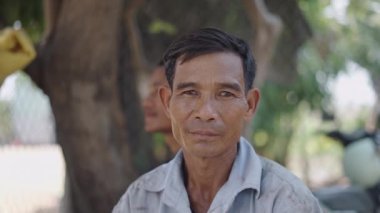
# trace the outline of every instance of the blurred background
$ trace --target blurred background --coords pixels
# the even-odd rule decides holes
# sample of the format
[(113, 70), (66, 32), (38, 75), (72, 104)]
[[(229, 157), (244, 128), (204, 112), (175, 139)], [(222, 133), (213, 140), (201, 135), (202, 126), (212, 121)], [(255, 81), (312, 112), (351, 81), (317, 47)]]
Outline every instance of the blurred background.
[(361, 130), (372, 132), (378, 128), (376, 123), (380, 109), (380, 0), (244, 0), (236, 1), (222, 0), (162, 1), (144, 0), (86, 0), (80, 1), (54, 0), (0, 0), (0, 30), (6, 27), (22, 26), (33, 42), (37, 51), (37, 58), (23, 70), (17, 70), (6, 78), (0, 88), (0, 212), (109, 212), (130, 182), (143, 173), (168, 160), (170, 156), (161, 133), (149, 134), (144, 131), (144, 122), (141, 101), (147, 89), (147, 79), (167, 46), (177, 37), (200, 27), (216, 27), (243, 38), (249, 42), (254, 52), (258, 68), (255, 84), (261, 91), (261, 101), (255, 117), (245, 134), (252, 142), (257, 152), (284, 165), (306, 182), (309, 187), (314, 190), (324, 187), (352, 184), (344, 173), (342, 163), (344, 148), (338, 141), (326, 136), (327, 131), (338, 130), (349, 133)]

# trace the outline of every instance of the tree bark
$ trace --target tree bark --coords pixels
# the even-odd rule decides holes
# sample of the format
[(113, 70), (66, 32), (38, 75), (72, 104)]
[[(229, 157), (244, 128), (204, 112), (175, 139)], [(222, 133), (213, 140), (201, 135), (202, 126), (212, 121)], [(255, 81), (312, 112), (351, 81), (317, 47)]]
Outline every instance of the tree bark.
[(43, 1), (44, 21), (45, 26), (44, 31), (44, 41), (52, 32), (55, 25), (56, 27), (56, 24), (59, 14), (61, 7), (62, 0), (45, 0)]
[(68, 175), (70, 179), (74, 212), (110, 212), (113, 206), (126, 188), (130, 181), (134, 179), (136, 174), (132, 166), (127, 134), (123, 130), (127, 129), (127, 123), (124, 118), (118, 83), (118, 78), (120, 66), (119, 61), (120, 28), (123, 4), (122, 0), (103, 1), (99, 0), (86, 0), (78, 2), (67, 0), (62, 0), (54, 27), (47, 41), (40, 49), (40, 56), (31, 70), (31, 76), (44, 90), (50, 99), (56, 122), (57, 141), (61, 144), (66, 163)]
[[(134, 125), (128, 125), (126, 132), (128, 132), (128, 140), (130, 147), (133, 152), (132, 156), (133, 164), (138, 174), (142, 174), (164, 162), (170, 159), (161, 159), (154, 154), (151, 135), (144, 131), (143, 111), (142, 111), (141, 100), (148, 90), (147, 80), (151, 72), (150, 72), (152, 68), (145, 54), (143, 46), (142, 38), (139, 27), (137, 24), (137, 13), (144, 4), (145, 0), (134, 0), (126, 2), (123, 17), (123, 23), (121, 48), (122, 50), (120, 59), (121, 71), (119, 76), (123, 107), (126, 120), (134, 121)], [(125, 58), (129, 59), (129, 63), (124, 63), (128, 60)], [(122, 71), (124, 70), (128, 70), (128, 72)]]
[[(262, 0), (243, 0), (243, 2), (247, 16), (250, 21), (251, 27), (257, 34), (251, 39), (251, 49), (253, 50), (257, 68), (256, 73), (254, 84), (255, 87), (260, 88), (266, 80), (268, 71), (269, 64), (270, 62), (280, 34), (282, 30), (282, 24), (281, 20), (275, 15), (269, 12), (266, 7)], [(253, 122), (251, 121), (246, 127), (244, 131), (244, 136), (250, 139), (252, 138), (253, 130)]]
[(147, 83), (148, 76), (150, 75), (150, 70), (152, 69), (145, 55), (139, 28), (137, 24), (137, 13), (138, 11), (144, 3), (144, 0), (132, 0), (127, 6), (124, 13), (124, 22), (128, 37), (128, 43), (130, 47), (131, 57), (130, 56), (132, 66), (137, 78), (138, 86), (138, 90), (141, 98), (148, 92)]
[(268, 73), (267, 74), (267, 80), (276, 83), (280, 85), (289, 86), (293, 84), (297, 78), (298, 74), (297, 69), (297, 55), (299, 50), (302, 46), (312, 35), (312, 31), (307, 21), (298, 5), (298, 1), (294, 0), (284, 0), (280, 1), (276, 0), (265, 0), (267, 6), (270, 11), (278, 15), (281, 19), (284, 26), (276, 48), (273, 55)]
[(281, 19), (277, 16), (269, 12), (263, 0), (243, 0), (243, 3), (245, 6), (246, 13), (249, 20), (252, 28), (256, 33), (253, 39), (251, 39), (251, 47), (255, 55), (256, 62), (257, 66), (256, 76), (254, 84), (256, 87), (260, 88), (265, 81), (267, 76), (269, 64), (273, 55), (274, 50), (277, 44), (278, 38), (281, 33), (283, 25)]
[(144, 0), (134, 0), (129, 3), (125, 9), (124, 14), (124, 20), (125, 26), (128, 36), (128, 40), (131, 51), (131, 63), (133, 66), (135, 72), (140, 74), (141, 73), (147, 74), (149, 68), (147, 60), (145, 56), (143, 47), (141, 39), (140, 32), (137, 25), (136, 15), (140, 7), (144, 4)]

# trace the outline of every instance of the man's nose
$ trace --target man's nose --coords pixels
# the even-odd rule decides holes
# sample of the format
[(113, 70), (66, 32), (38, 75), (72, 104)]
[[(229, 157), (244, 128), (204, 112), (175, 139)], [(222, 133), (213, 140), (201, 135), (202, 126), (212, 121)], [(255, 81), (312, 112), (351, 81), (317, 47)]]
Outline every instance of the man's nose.
[(216, 119), (217, 117), (217, 109), (216, 111), (214, 100), (213, 100), (210, 98), (205, 98), (201, 100), (200, 99), (195, 112), (195, 118), (204, 121), (211, 121)]

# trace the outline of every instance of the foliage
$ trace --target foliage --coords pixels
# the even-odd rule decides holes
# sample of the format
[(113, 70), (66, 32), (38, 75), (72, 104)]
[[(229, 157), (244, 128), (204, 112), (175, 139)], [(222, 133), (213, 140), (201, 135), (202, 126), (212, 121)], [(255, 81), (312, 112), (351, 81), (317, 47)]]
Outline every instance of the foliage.
[(380, 44), (378, 40), (380, 37), (380, 0), (374, 0), (372, 1), (368, 0), (351, 0), (350, 4), (347, 9), (347, 24), (343, 26), (346, 32), (350, 32), (346, 38), (347, 42), (347, 51), (348, 49), (352, 60), (356, 62), (369, 71), (373, 75), (380, 76)]
[[(350, 61), (354, 61), (367, 69), (373, 74), (380, 74), (380, 58), (379, 43), (375, 40), (380, 37), (380, 17), (379, 13), (380, 5), (377, 1), (367, 1), (351, 0), (348, 7), (346, 20), (345, 23), (326, 14), (328, 9), (331, 5), (331, 1), (327, 0), (300, 0), (299, 4), (303, 11), (313, 31), (313, 37), (303, 48), (298, 55), (298, 76), (294, 84), (287, 86), (282, 86), (268, 81), (261, 90), (261, 101), (258, 113), (255, 119), (255, 126), (256, 132), (253, 136), (256, 148), (263, 154), (272, 158), (276, 159), (276, 150), (286, 148), (286, 144), (289, 144), (293, 134), (300, 128), (298, 118), (300, 113), (304, 114), (303, 110), (309, 108), (313, 111), (319, 111), (328, 110), (331, 104), (329, 92), (327, 88), (329, 80), (335, 77), (340, 72), (345, 70), (346, 64)], [(363, 124), (363, 120), (357, 120), (353, 126)], [(308, 107), (299, 107), (306, 104)], [(314, 146), (322, 149), (324, 147), (318, 146)]]
[(177, 33), (176, 27), (169, 23), (161, 20), (159, 19), (155, 19), (157, 20), (153, 20), (153, 21), (149, 26), (149, 32), (153, 34), (162, 33), (160, 32), (165, 33), (169, 35), (173, 35)]
[[(261, 90), (261, 98), (258, 112), (254, 120), (256, 132), (253, 137), (257, 150), (262, 154), (283, 163), (285, 159), (287, 146), (297, 125), (295, 118), (298, 112), (297, 110), (301, 103), (306, 104), (313, 109), (317, 109), (321, 108), (323, 98), (327, 96), (327, 92), (323, 83), (323, 75), (317, 73), (321, 71), (312, 66), (314, 62), (306, 59), (309, 59), (313, 53), (312, 49), (310, 47), (306, 47), (300, 57), (299, 75), (295, 83), (289, 86), (277, 85), (271, 82), (267, 82)], [(314, 65), (318, 67), (320, 63), (314, 63)], [(318, 59), (319, 58), (315, 58), (314, 61)]]
[(16, 21), (20, 21), (22, 25), (26, 30), (32, 39), (33, 42), (37, 42), (41, 37), (43, 30), (43, 20), (42, 1), (38, 0), (31, 0), (27, 1), (17, 0), (0, 0), (0, 28), (8, 26), (12, 26)]

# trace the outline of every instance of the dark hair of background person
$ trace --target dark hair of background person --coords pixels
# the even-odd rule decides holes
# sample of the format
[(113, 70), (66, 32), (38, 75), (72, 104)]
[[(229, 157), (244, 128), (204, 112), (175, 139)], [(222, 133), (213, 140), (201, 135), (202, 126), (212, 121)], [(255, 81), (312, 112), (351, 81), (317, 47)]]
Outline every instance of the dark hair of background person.
[(252, 88), (253, 82), (255, 77), (256, 67), (253, 55), (247, 43), (241, 39), (215, 28), (203, 28), (201, 29), (182, 37), (172, 43), (165, 52), (162, 60), (163, 60), (165, 67), (166, 77), (172, 90), (173, 87), (173, 81), (175, 74), (175, 68), (177, 60), (181, 60), (181, 64), (196, 57), (207, 54), (220, 52), (233, 53), (240, 57), (242, 60), (245, 84), (245, 92)]

